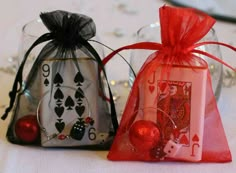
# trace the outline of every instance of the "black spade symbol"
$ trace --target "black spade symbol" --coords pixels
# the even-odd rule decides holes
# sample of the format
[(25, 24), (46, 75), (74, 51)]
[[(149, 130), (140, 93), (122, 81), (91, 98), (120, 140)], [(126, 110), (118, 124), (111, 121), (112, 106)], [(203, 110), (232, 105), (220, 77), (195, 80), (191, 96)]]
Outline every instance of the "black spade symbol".
[(59, 107), (55, 107), (54, 110), (58, 117), (60, 118), (64, 112), (64, 107), (63, 107), (57, 106)]
[(81, 73), (80, 71), (75, 75), (74, 82), (77, 83), (77, 86), (81, 86), (82, 85), (80, 84), (84, 82), (84, 78)]
[(70, 96), (68, 96), (65, 102), (65, 106), (67, 107), (67, 110), (72, 110), (72, 108), (75, 104), (73, 100)]
[(53, 81), (54, 85), (55, 83), (57, 87), (61, 87), (60, 86), (63, 82), (63, 80), (60, 74), (58, 72), (55, 76), (54, 80)]
[(44, 85), (47, 86), (49, 85), (49, 82), (47, 78), (44, 80)]
[(80, 117), (82, 116), (85, 110), (85, 106), (76, 106), (75, 109), (77, 113)]
[(83, 97), (84, 99), (84, 93), (82, 89), (80, 88), (78, 88), (75, 93), (75, 97), (76, 99), (80, 99), (80, 101)]
[(60, 121), (62, 121), (62, 119), (58, 119), (59, 122), (57, 122), (56, 121), (55, 126), (59, 133), (61, 133), (63, 130), (65, 126), (65, 123)]
[(55, 93), (54, 95), (54, 99), (58, 101), (56, 102), (61, 102), (61, 99), (65, 98), (64, 97), (64, 96), (61, 90), (58, 88)]

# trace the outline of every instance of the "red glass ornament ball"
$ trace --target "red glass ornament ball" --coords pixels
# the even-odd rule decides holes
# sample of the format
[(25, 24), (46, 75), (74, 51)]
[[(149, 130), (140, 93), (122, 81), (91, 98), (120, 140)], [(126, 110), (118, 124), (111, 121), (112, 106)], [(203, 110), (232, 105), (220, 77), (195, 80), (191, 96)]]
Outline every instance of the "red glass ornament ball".
[(129, 131), (129, 139), (133, 146), (139, 150), (143, 151), (147, 151), (155, 147), (158, 143), (160, 139), (160, 132), (157, 126), (154, 122), (146, 120), (138, 120), (132, 125)]
[(23, 117), (19, 119), (18, 119), (15, 125), (15, 133), (16, 135), (22, 142), (27, 143), (32, 143), (36, 141), (39, 137), (39, 135), (40, 129), (37, 121), (37, 117), (34, 115), (27, 115)]

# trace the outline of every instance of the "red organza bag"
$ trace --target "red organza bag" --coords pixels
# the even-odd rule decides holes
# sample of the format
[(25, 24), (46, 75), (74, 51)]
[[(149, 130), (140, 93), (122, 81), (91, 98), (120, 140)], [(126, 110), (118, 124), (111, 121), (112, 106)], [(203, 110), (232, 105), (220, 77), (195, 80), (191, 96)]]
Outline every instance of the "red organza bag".
[(178, 8), (163, 6), (160, 10), (160, 17), (162, 44), (150, 42), (142, 42), (120, 48), (113, 52), (104, 59), (103, 63), (105, 64), (118, 52), (125, 49), (142, 49), (157, 50), (150, 55), (142, 67), (137, 76), (134, 83), (123, 114), (117, 134), (108, 155), (108, 159), (113, 160), (128, 160), (151, 161), (169, 160), (199, 162), (230, 162), (232, 159), (214, 95), (212, 90), (211, 79), (207, 63), (196, 54), (200, 54), (218, 61), (234, 70), (234, 69), (216, 57), (194, 48), (207, 44), (216, 44), (225, 46), (236, 51), (234, 47), (218, 42), (209, 42), (197, 43), (211, 28), (216, 21), (207, 15), (195, 10), (187, 8)]

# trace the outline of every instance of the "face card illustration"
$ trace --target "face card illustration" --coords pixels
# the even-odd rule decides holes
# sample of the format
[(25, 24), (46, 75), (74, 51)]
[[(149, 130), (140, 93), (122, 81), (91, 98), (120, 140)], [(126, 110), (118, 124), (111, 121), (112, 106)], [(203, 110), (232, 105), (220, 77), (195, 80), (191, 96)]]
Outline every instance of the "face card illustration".
[[(187, 92), (186, 91), (187, 86), (191, 92), (191, 85), (192, 86), (191, 82), (163, 80), (162, 81), (158, 81), (157, 85), (158, 91), (158, 95), (157, 100), (158, 98), (157, 106), (158, 110), (159, 110), (157, 114), (157, 123), (160, 129), (162, 130), (163, 134), (163, 139), (167, 141), (171, 139), (177, 141), (183, 145), (188, 146), (189, 144), (189, 140), (190, 136), (189, 131), (190, 122), (191, 100), (191, 93)], [(173, 132), (173, 127), (176, 127), (175, 132)]]
[[(203, 129), (204, 125), (205, 99), (206, 84), (207, 74), (207, 69), (201, 68), (197, 68), (193, 70), (187, 66), (173, 66), (171, 73), (168, 79), (164, 78), (156, 82), (157, 90), (157, 107), (159, 111), (157, 112), (156, 121), (159, 128), (162, 134), (163, 141), (168, 141), (165, 147), (169, 150), (173, 143), (173, 140), (175, 145), (172, 150), (176, 152), (170, 152), (170, 154), (165, 157), (175, 158), (180, 160), (197, 161), (201, 160), (202, 152)], [(156, 77), (160, 78), (161, 71), (157, 69), (156, 73)]]

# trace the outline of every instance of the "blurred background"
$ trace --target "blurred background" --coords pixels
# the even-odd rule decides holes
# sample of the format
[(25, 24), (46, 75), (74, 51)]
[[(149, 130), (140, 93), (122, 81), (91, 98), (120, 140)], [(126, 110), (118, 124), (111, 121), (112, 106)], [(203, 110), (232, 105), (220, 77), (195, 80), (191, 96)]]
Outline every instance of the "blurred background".
[[(158, 21), (158, 8), (163, 5), (180, 5), (198, 8), (210, 14), (219, 19), (214, 27), (218, 35), (219, 40), (230, 44), (234, 45), (236, 41), (236, 28), (234, 22), (235, 22), (236, 12), (234, 8), (236, 5), (236, 0), (155, 0), (77, 0), (19, 0), (0, 0), (1, 4), (0, 9), (0, 54), (0, 64), (8, 65), (12, 58), (17, 57), (19, 46), (20, 36), (23, 25), (32, 20), (38, 18), (40, 13), (60, 9), (88, 15), (94, 19), (97, 27), (97, 33), (101, 41), (114, 49), (127, 44), (134, 42), (134, 37), (137, 30), (143, 26)], [(104, 50), (108, 53), (110, 50)]]

